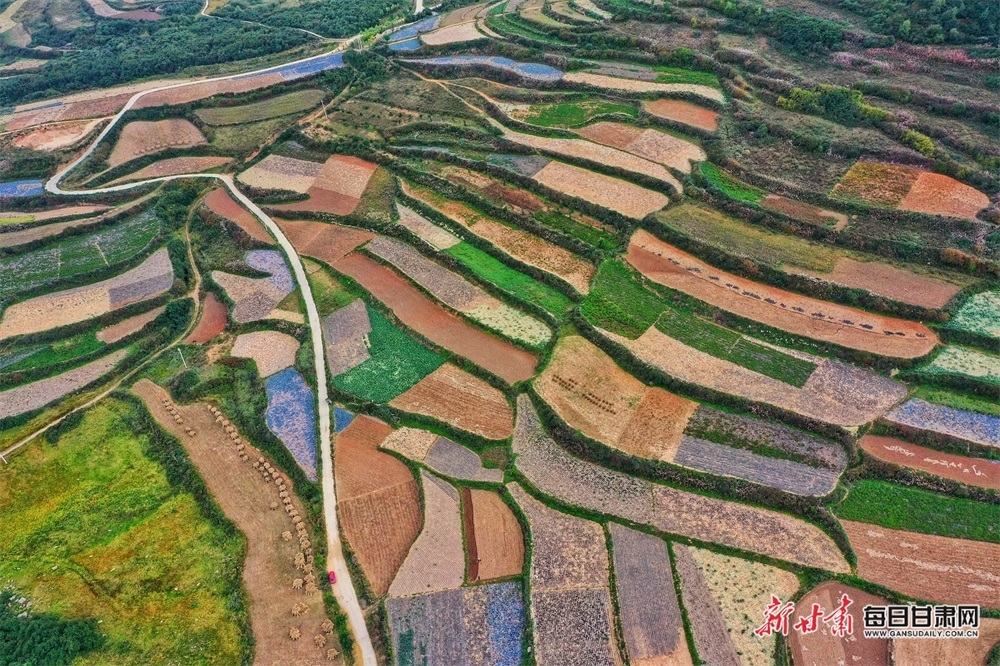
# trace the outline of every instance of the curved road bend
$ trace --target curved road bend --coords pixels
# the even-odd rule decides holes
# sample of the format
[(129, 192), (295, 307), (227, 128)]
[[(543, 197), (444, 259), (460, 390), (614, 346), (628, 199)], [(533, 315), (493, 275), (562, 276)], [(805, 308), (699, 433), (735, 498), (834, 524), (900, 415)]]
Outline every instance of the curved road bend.
[[(330, 408), (328, 401), (326, 366), (320, 320), (312, 292), (300, 259), (293, 247), (276, 223), (236, 187), (231, 175), (195, 173), (157, 178), (105, 188), (66, 191), (58, 186), (65, 175), (87, 158), (133, 105), (144, 95), (185, 86), (263, 73), (292, 64), (297, 64), (328, 55), (329, 53), (255, 71), (170, 85), (137, 93), (124, 106), (82, 155), (47, 181), (44, 188), (49, 192), (57, 195), (82, 196), (122, 191), (150, 184), (188, 178), (214, 179), (223, 183), (232, 195), (260, 220), (276, 239), (288, 259), (300, 288), (307, 309), (316, 376), (322, 469), (322, 486), (328, 554), (327, 571), (335, 575), (334, 593), (348, 617), (349, 625), (359, 648), (364, 666), (377, 666), (375, 654), (356, 592), (353, 586), (340, 541), (332, 458)], [(334, 51), (346, 48), (356, 37), (338, 46)]]

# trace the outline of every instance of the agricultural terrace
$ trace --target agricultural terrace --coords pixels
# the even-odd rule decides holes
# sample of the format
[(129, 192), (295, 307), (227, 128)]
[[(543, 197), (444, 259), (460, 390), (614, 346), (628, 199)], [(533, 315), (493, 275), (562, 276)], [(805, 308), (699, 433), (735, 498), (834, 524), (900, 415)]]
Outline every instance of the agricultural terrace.
[(438, 251), (446, 250), (463, 242), (449, 232), (435, 225), (419, 214), (401, 203), (397, 203), (397, 209), (399, 217), (398, 223), (422, 240)]
[(109, 186), (114, 186), (129, 182), (183, 174), (207, 171), (233, 162), (233, 158), (216, 156), (203, 156), (201, 157), (176, 157), (157, 161), (138, 170), (106, 183)]
[(603, 207), (632, 219), (639, 219), (666, 206), (670, 200), (666, 195), (631, 183), (621, 179), (612, 177), (558, 161), (551, 161), (531, 177), (539, 183), (556, 191)]
[(957, 377), (991, 385), (1000, 385), (1000, 356), (990, 354), (966, 347), (954, 346), (947, 346), (928, 364), (917, 369), (917, 374), (933, 381), (936, 377)]
[[(345, 155), (332, 155), (322, 166), (305, 191), (309, 196), (307, 200), (293, 203), (271, 206), (276, 211), (307, 211), (325, 213), (341, 216), (352, 214), (358, 206), (371, 178), (377, 167), (376, 165), (356, 157)], [(290, 165), (290, 170), (293, 176), (301, 165)], [(303, 170), (309, 172), (309, 168)]]
[(914, 398), (898, 406), (883, 417), (885, 421), (907, 433), (919, 434), (925, 432), (943, 436), (948, 439), (977, 444), (989, 447), (1000, 448), (1000, 418), (940, 405)]
[(15, 146), (43, 152), (50, 152), (70, 148), (76, 145), (91, 134), (105, 119), (93, 119), (49, 125), (17, 136), (11, 143)]
[(660, 99), (642, 102), (642, 109), (654, 117), (678, 123), (709, 132), (715, 132), (718, 127), (718, 113), (682, 100)]
[(122, 349), (63, 373), (25, 384), (0, 392), (0, 420), (34, 411), (62, 398), (95, 382), (107, 374), (129, 354), (128, 350)]
[(323, 170), (323, 164), (271, 154), (238, 175), (237, 180), (246, 185), (261, 190), (285, 190), (303, 194), (307, 193), (310, 188)]
[(733, 313), (788, 332), (884, 356), (909, 359), (923, 356), (930, 352), (938, 341), (935, 334), (922, 324), (873, 314), (852, 308), (803, 296), (747, 280), (719, 270), (664, 242), (642, 229), (633, 234), (628, 250), (627, 261), (652, 281), (677, 290)]
[(568, 504), (667, 532), (708, 542), (721, 544), (808, 566), (840, 572), (847, 571), (848, 566), (832, 539), (814, 526), (784, 514), (695, 494), (656, 484), (573, 457), (547, 436), (529, 399), (523, 395), (518, 397), (518, 409), (513, 442), (516, 468), (540, 491)]
[[(874, 638), (859, 640), (854, 637), (837, 637), (826, 630), (810, 633), (790, 632), (788, 642), (795, 665), (840, 663), (847, 664), (856, 663), (877, 666), (887, 666), (899, 662), (890, 657), (891, 640)], [(862, 609), (867, 605), (888, 605), (887, 600), (864, 591), (835, 581), (830, 581), (819, 585), (808, 592), (795, 606), (803, 611), (796, 614), (794, 618), (806, 614), (813, 604), (818, 604), (826, 613), (839, 606), (841, 597), (845, 594), (851, 598), (855, 609)], [(937, 641), (910, 641), (902, 640), (895, 643), (897, 648), (904, 643), (920, 643), (926, 645)], [(950, 663), (934, 661), (925, 663)]]
[(1000, 462), (992, 460), (955, 455), (920, 446), (897, 438), (873, 435), (866, 435), (857, 443), (865, 453), (879, 460), (890, 464), (917, 470), (972, 486), (996, 490), (1000, 490)]
[(317, 435), (315, 399), (312, 390), (299, 372), (293, 368), (289, 367), (269, 377), (265, 385), (268, 403), (265, 415), (267, 426), (282, 442), (311, 481), (317, 481)]
[(140, 157), (171, 149), (187, 148), (208, 143), (196, 126), (184, 119), (168, 119), (157, 121), (134, 121), (127, 124), (122, 128), (120, 136), (107, 160), (108, 165), (113, 168)]
[(334, 470), (337, 493), (337, 509), (343, 530), (351, 549), (375, 596), (381, 596), (386, 593), (421, 529), (423, 518), (419, 489), (410, 471), (403, 463), (392, 456), (377, 450), (378, 445), (391, 434), (392, 428), (381, 421), (362, 415), (354, 418), (349, 425), (336, 435), (334, 456), (336, 463)]
[(823, 209), (801, 201), (773, 194), (766, 194), (744, 183), (740, 182), (712, 165), (704, 162), (701, 166), (702, 173), (715, 185), (731, 196), (735, 194), (737, 199), (741, 194), (749, 195), (752, 200), (769, 210), (780, 213), (815, 226), (836, 231), (844, 230), (850, 222), (848, 215), (827, 209)]
[(330, 223), (307, 221), (291, 221), (279, 219), (276, 222), (298, 253), (316, 258), (328, 264), (334, 263), (376, 236), (372, 232)]
[(404, 427), (395, 431), (380, 444), (381, 449), (393, 451), (409, 459), (423, 464), (430, 469), (444, 476), (462, 480), (502, 483), (504, 474), (498, 469), (488, 469), (484, 467), (480, 458), (476, 453), (449, 439), (431, 432), (408, 427)]
[(705, 161), (707, 157), (702, 149), (693, 143), (656, 129), (642, 129), (631, 125), (605, 121), (599, 121), (576, 131), (579, 135), (594, 142), (616, 148), (663, 165), (686, 174), (691, 173), (692, 162)]
[(235, 223), (252, 238), (263, 243), (272, 244), (273, 239), (257, 218), (241, 205), (234, 201), (224, 186), (213, 190), (205, 197), (204, 204), (211, 212)]
[(44, 210), (18, 212), (20, 211), (8, 211), (0, 213), (0, 225), (47, 221), (62, 218), (104, 212), (110, 207), (104, 204), (85, 204), (65, 206)]
[(478, 489), (462, 488), (463, 517), (468, 551), (468, 578), (470, 582), (492, 580), (521, 575), (524, 567), (525, 551), (524, 537), (521, 526), (511, 509), (496, 492)]
[(217, 298), (215, 294), (210, 292), (203, 300), (201, 316), (195, 328), (184, 342), (188, 344), (203, 344), (213, 339), (224, 330), (228, 322), (228, 311), (225, 305)]
[(969, 297), (954, 314), (946, 325), (947, 328), (967, 332), (994, 339), (1000, 339), (1000, 291), (984, 291)]
[(115, 310), (160, 295), (172, 287), (174, 279), (174, 272), (167, 250), (163, 248), (155, 252), (138, 266), (110, 279), (88, 285), (51, 293), (14, 304), (5, 309), (0, 324), (0, 339), (38, 332), (91, 319)]
[(237, 106), (211, 107), (198, 109), (195, 113), (205, 123), (213, 126), (240, 125), (288, 115), (301, 113), (316, 107), (323, 98), (324, 94), (322, 90), (306, 89), (271, 98), (255, 103)]
[(112, 344), (144, 329), (146, 325), (153, 321), (165, 310), (165, 306), (149, 310), (149, 311), (123, 320), (117, 323), (102, 329), (95, 334), (97, 339), (107, 344)]
[(621, 78), (584, 71), (568, 72), (563, 78), (565, 82), (580, 83), (604, 90), (631, 93), (646, 93), (650, 92), (669, 93), (690, 93), (718, 103), (725, 103), (725, 96), (720, 90), (706, 85), (683, 83), (662, 83), (630, 78)]
[(530, 572), (531, 616), (536, 659), (539, 665), (571, 663), (585, 663), (597, 665), (614, 665), (620, 663), (617, 647), (609, 587), (610, 564), (603, 530), (599, 524), (561, 513), (549, 508), (529, 495), (515, 482), (506, 487), (527, 519), (531, 539)]
[(719, 604), (708, 586), (705, 578), (693, 554), (694, 549), (682, 544), (674, 544), (673, 547), (680, 591), (697, 653), (703, 663), (724, 666), (742, 666), (743, 662), (738, 654)]
[(372, 326), (366, 304), (360, 300), (355, 300), (335, 310), (323, 319), (321, 323), (328, 367), (332, 377), (343, 374), (362, 364), (371, 358), (369, 349)]
[(252, 278), (213, 270), (210, 277), (225, 290), (227, 296), (235, 305), (232, 311), (232, 317), (236, 322), (243, 323), (269, 318), (282, 318), (277, 306), (296, 288), (290, 272), (281, 254), (273, 250), (252, 250), (246, 254), (245, 262), (248, 266), (269, 275), (263, 278)]
[(638, 117), (638, 112), (633, 105), (592, 98), (576, 101), (535, 104), (529, 106), (516, 108), (510, 115), (517, 120), (531, 124), (547, 127), (558, 127), (562, 128), (579, 127), (598, 117), (616, 114), (624, 115), (634, 119)]
[(633, 663), (659, 663), (683, 666), (692, 664), (683, 622), (672, 575), (670, 558), (666, 543), (661, 539), (632, 530), (616, 523), (609, 523), (608, 527), (612, 540), (615, 585), (623, 635), (628, 658)]
[(464, 580), (465, 561), (459, 493), (453, 486), (425, 471), (421, 471), (424, 506), (424, 522), (422, 530), (410, 549), (389, 589), (389, 597), (405, 597), (420, 593), (434, 592), (460, 588)]
[(242, 334), (236, 337), (229, 355), (239, 358), (249, 358), (255, 362), (259, 375), (266, 378), (293, 365), (300, 345), (296, 339), (286, 334), (275, 331), (256, 331)]

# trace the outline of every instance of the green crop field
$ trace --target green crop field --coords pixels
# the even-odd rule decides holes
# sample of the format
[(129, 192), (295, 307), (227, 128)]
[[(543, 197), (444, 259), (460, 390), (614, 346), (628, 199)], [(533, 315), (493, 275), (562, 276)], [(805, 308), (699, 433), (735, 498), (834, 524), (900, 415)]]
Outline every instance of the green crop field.
[(193, 495), (180, 487), (174, 463), (170, 476), (159, 461), (177, 456), (142, 431), (146, 422), (135, 406), (112, 398), (87, 411), (81, 423), (61, 436), (56, 446), (37, 441), (0, 469), (0, 513), (7, 517), (0, 546), (0, 580), (33, 601), (35, 610), (68, 619), (94, 619), (104, 645), (72, 663), (82, 666), (169, 663), (199, 664), (238, 663), (244, 658), (237, 591), (242, 563), (243, 537), (228, 535), (206, 518)]
[(648, 290), (639, 282), (630, 269), (618, 260), (609, 260), (600, 265), (591, 286), (591, 290), (581, 307), (581, 313), (592, 324), (634, 340), (653, 325), (667, 307), (653, 292)]
[[(97, 350), (106, 344), (98, 340), (94, 331), (90, 331), (72, 337), (58, 340), (34, 352), (22, 360), (2, 369), (4, 373), (18, 372), (36, 369), (69, 360)], [(10, 352), (16, 354), (19, 350), (13, 350)]]
[(616, 234), (577, 221), (557, 211), (541, 211), (534, 214), (534, 218), (545, 226), (569, 235), (602, 250), (612, 250), (618, 247), (620, 242)]
[(202, 108), (195, 112), (201, 120), (210, 125), (240, 125), (302, 112), (315, 107), (319, 104), (325, 94), (320, 90), (308, 89), (294, 92), (246, 105), (230, 107)]
[(638, 109), (631, 105), (600, 100), (533, 105), (529, 110), (529, 114), (523, 118), (525, 122), (547, 127), (578, 127), (598, 116), (609, 114), (623, 114), (636, 119), (638, 115)]
[(367, 401), (386, 402), (407, 390), (444, 363), (444, 359), (433, 351), (426, 348), (389, 322), (380, 312), (369, 306), (368, 311), (372, 329), (369, 335), (371, 357), (360, 365), (334, 378), (333, 383), (337, 388)]
[(958, 409), (994, 416), (1000, 417), (1000, 405), (995, 401), (972, 395), (968, 395), (942, 388), (929, 386), (920, 386), (912, 397)]
[(708, 72), (665, 66), (656, 66), (653, 68), (657, 75), (656, 81), (662, 83), (684, 83), (705, 85), (717, 88), (720, 88), (719, 80), (715, 74)]
[(767, 195), (765, 191), (740, 181), (709, 162), (702, 162), (700, 166), (701, 172), (709, 182), (721, 190), (730, 198), (754, 204), (760, 203)]
[(982, 503), (875, 480), (861, 480), (852, 485), (846, 499), (833, 507), (834, 513), (844, 519), (876, 524), (886, 528), (906, 530), (934, 535), (1000, 543), (1000, 505)]
[(303, 263), (306, 269), (309, 283), (320, 316), (324, 317), (345, 306), (355, 299), (330, 273), (324, 266), (304, 258)]
[(535, 304), (559, 318), (564, 316), (572, 301), (562, 293), (510, 267), (486, 253), (473, 246), (463, 242), (444, 251), (456, 259), (482, 280), (494, 284), (514, 298)]

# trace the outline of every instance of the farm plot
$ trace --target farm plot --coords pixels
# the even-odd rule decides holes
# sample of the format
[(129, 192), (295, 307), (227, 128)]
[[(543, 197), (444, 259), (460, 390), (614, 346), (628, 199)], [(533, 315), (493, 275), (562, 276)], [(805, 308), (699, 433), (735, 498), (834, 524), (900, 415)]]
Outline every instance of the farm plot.
[(698, 654), (703, 663), (721, 666), (744, 666), (729, 632), (719, 604), (713, 595), (693, 555), (693, 549), (681, 544), (674, 544), (676, 566), (679, 576), (681, 594)]
[(629, 454), (649, 459), (669, 461), (673, 460), (689, 418), (697, 408), (698, 404), (657, 388), (650, 388), (618, 367), (610, 357), (582, 337), (570, 336), (561, 339), (557, 344), (548, 365), (534, 382), (535, 390), (570, 426), (586, 435)]
[(707, 158), (703, 150), (697, 145), (656, 129), (643, 129), (620, 123), (600, 121), (576, 131), (582, 136), (592, 141), (622, 150), (685, 173), (691, 173), (691, 161), (703, 161)]
[(995, 385), (1000, 384), (1000, 357), (969, 348), (957, 346), (947, 346), (928, 364), (918, 369), (916, 373), (932, 378), (936, 376), (958, 376), (975, 380), (983, 383)]
[(859, 200), (870, 203), (928, 214), (973, 219), (979, 211), (989, 205), (989, 198), (977, 190), (944, 175), (921, 171), (907, 166), (860, 161), (855, 163), (831, 191), (831, 196), (851, 200)]
[(527, 177), (533, 176), (551, 161), (547, 158), (537, 155), (509, 154), (494, 154), (487, 156), (487, 163), (507, 170), (513, 173)]
[(111, 181), (107, 185), (112, 186), (131, 181), (149, 179), (189, 173), (202, 172), (233, 162), (233, 158), (217, 156), (203, 156), (199, 157), (178, 157), (157, 161), (134, 172)]
[(519, 666), (522, 662), (522, 645), (525, 621), (521, 583), (506, 582), (431, 593), (402, 598), (391, 598), (386, 602), (393, 649), (398, 664), (474, 664), (484, 666)]
[(1000, 462), (987, 459), (959, 456), (924, 447), (892, 437), (865, 435), (859, 442), (859, 446), (869, 455), (879, 460), (903, 467), (914, 469), (976, 487), (1000, 490)]
[(847, 227), (849, 219), (846, 214), (824, 209), (796, 200), (773, 194), (767, 194), (759, 203), (765, 208), (814, 225), (839, 231)]
[(988, 608), (996, 608), (1000, 603), (1000, 545), (891, 529), (845, 520), (840, 520), (858, 557), (858, 576), (917, 599), (949, 604), (976, 603)]
[(471, 583), (521, 575), (524, 567), (525, 546), (521, 526), (511, 509), (496, 492), (478, 489), (462, 488), (463, 517), (468, 548), (468, 577)]
[(639, 115), (635, 106), (596, 99), (585, 99), (587, 100), (527, 105), (506, 105), (505, 112), (513, 118), (525, 122), (546, 127), (578, 127), (599, 116), (619, 114), (635, 118)]
[(58, 280), (64, 280), (100, 270), (112, 265), (126, 262), (145, 250), (160, 232), (160, 222), (152, 212), (146, 212), (115, 225), (90, 233), (71, 237), (28, 252), (0, 259), (0, 298), (35, 289)]
[(462, 241), (449, 232), (435, 225), (419, 214), (402, 204), (397, 203), (397, 208), (399, 215), (399, 224), (430, 245), (436, 250), (442, 251), (459, 244)]
[(567, 195), (576, 197), (634, 219), (640, 219), (646, 215), (661, 209), (669, 203), (669, 198), (665, 195), (633, 184), (626, 181), (590, 171), (573, 165), (552, 161), (533, 176), (534, 180), (547, 187)]
[(336, 377), (360, 365), (372, 357), (369, 351), (369, 335), (373, 329), (364, 301), (356, 300), (336, 310), (322, 320), (322, 330), (326, 351), (328, 367), (332, 376)]
[(424, 503), (424, 522), (422, 530), (410, 549), (388, 591), (391, 597), (403, 597), (418, 594), (460, 588), (464, 580), (465, 563), (459, 493), (453, 486), (425, 471), (421, 471)]
[(798, 269), (791, 269), (787, 272), (809, 275), (838, 285), (865, 290), (877, 295), (901, 302), (930, 309), (941, 309), (962, 290), (962, 285), (918, 274), (879, 261), (860, 261), (847, 257), (837, 258), (833, 271), (821, 273)]
[(504, 475), (501, 470), (484, 468), (478, 454), (446, 438), (426, 431), (405, 427), (393, 432), (379, 447), (394, 451), (412, 460), (422, 463), (435, 472), (448, 477), (465, 480), (501, 483)]
[(608, 527), (613, 543), (613, 558), (618, 606), (625, 645), (630, 662), (637, 664), (651, 663), (660, 666), (688, 666), (692, 663), (673, 580), (669, 553), (665, 542), (661, 539), (632, 530), (616, 523), (609, 523)]
[(984, 291), (969, 297), (961, 306), (946, 325), (947, 328), (973, 333), (995, 339), (1000, 339), (1000, 291)]
[(645, 276), (658, 283), (677, 290), (733, 313), (785, 331), (848, 347), (886, 356), (902, 358), (915, 358), (930, 353), (937, 341), (935, 334), (924, 325), (909, 321), (880, 316), (852, 308), (814, 299), (750, 281), (721, 271), (658, 239), (644, 230), (639, 230), (632, 236), (627, 257), (628, 262)]
[(209, 293), (204, 300), (201, 317), (196, 327), (185, 341), (189, 344), (203, 344), (213, 339), (224, 330), (227, 324), (228, 314), (226, 306), (219, 300), (214, 293)]
[(0, 419), (27, 413), (40, 408), (94, 382), (109, 372), (128, 355), (128, 351), (123, 349), (64, 373), (30, 383), (0, 392)]
[(957, 409), (914, 398), (895, 408), (884, 416), (885, 421), (907, 432), (917, 432), (924, 431), (945, 436), (952, 439), (991, 447), (1000, 448), (1000, 418)]
[(232, 357), (252, 359), (256, 364), (259, 375), (266, 378), (293, 365), (300, 345), (296, 339), (289, 335), (275, 331), (255, 331), (242, 334), (237, 337), (230, 353)]
[(552, 332), (544, 323), (507, 305), (448, 269), (426, 258), (404, 243), (381, 235), (367, 244), (364, 249), (394, 266), (441, 302), (487, 328), (506, 337), (535, 346), (542, 345), (550, 339)]
[(234, 320), (240, 323), (244, 323), (272, 317), (279, 303), (295, 289), (294, 282), (281, 254), (273, 250), (252, 250), (246, 254), (246, 263), (253, 268), (269, 274), (267, 278), (251, 278), (222, 272), (217, 270), (212, 272), (212, 279), (224, 289), (227, 295), (235, 304), (232, 314)]
[(987, 663), (987, 657), (992, 649), (1000, 640), (1000, 620), (981, 618), (979, 628), (979, 637), (975, 639), (943, 638), (931, 641), (915, 640), (895, 640), (892, 649), (893, 666), (921, 666), (925, 664), (963, 664), (978, 665)]
[(334, 471), (337, 490), (338, 511), (347, 540), (376, 597), (385, 594), (420, 531), (423, 520), (419, 490), (409, 469), (401, 462), (390, 455), (377, 450), (378, 445), (393, 431), (386, 423), (360, 414), (335, 437)]
[(276, 221), (298, 253), (314, 257), (328, 264), (332, 264), (376, 236), (372, 232), (330, 223), (307, 221), (290, 221), (280, 219)]
[(928, 172), (921, 172), (909, 191), (898, 204), (900, 209), (935, 215), (966, 218), (974, 220), (978, 212), (989, 205), (989, 196), (946, 175)]
[(268, 401), (265, 417), (269, 429), (281, 440), (311, 481), (316, 481), (317, 443), (315, 402), (312, 390), (298, 371), (290, 367), (269, 377), (265, 385)]
[[(830, 664), (862, 664), (874, 666), (888, 666), (892, 663), (899, 663), (890, 658), (891, 639), (859, 638), (856, 627), (854, 636), (837, 637), (831, 634), (828, 629), (823, 628), (810, 634), (793, 631), (789, 633), (788, 642), (795, 666), (826, 666)], [(790, 618), (790, 622), (795, 622), (797, 618), (808, 613), (814, 604), (819, 604), (825, 614), (838, 607), (842, 595), (847, 594), (853, 602), (851, 613), (857, 617), (859, 611), (867, 605), (888, 605), (887, 600), (864, 591), (835, 581), (830, 581), (815, 587), (796, 603), (797, 612)], [(905, 640), (896, 643), (897, 650), (901, 642), (927, 646), (938, 641)], [(926, 663), (946, 663), (950, 662), (928, 661)]]
[[(248, 76), (231, 79), (211, 81), (165, 90), (150, 93), (139, 99), (132, 108), (136, 110), (160, 106), (185, 104), (221, 94), (228, 93), (243, 93), (281, 83), (284, 79), (280, 73), (272, 72), (253, 76)], [(132, 94), (126, 93), (121, 103), (125, 103)]]
[(427, 205), (477, 236), (489, 242), (518, 261), (530, 265), (559, 277), (581, 294), (589, 292), (589, 283), (594, 274), (594, 266), (563, 248), (543, 240), (530, 233), (511, 227), (477, 212), (465, 204), (447, 200), (429, 190), (408, 184), (404, 181), (402, 185), (405, 194)]
[(307, 193), (324, 168), (323, 164), (271, 154), (237, 176), (239, 181), (249, 186), (263, 190), (286, 190), (302, 194)]
[(511, 384), (530, 378), (534, 373), (536, 358), (531, 354), (475, 328), (431, 300), (396, 272), (365, 256), (355, 253), (335, 262), (334, 268), (352, 278), (392, 310), (402, 322), (433, 342), (468, 359)]
[(377, 166), (359, 158), (346, 155), (332, 155), (322, 166), (319, 172), (306, 191), (309, 196), (307, 200), (293, 203), (272, 206), (276, 211), (306, 211), (328, 213), (341, 216), (348, 215), (356, 209)]
[[(0, 225), (27, 222), (36, 222), (52, 220), (67, 217), (92, 214), (107, 211), (111, 207), (104, 204), (84, 204), (58, 207), (53, 209), (24, 212), (12, 211), (0, 212)], [(80, 220), (71, 222), (75, 224), (81, 222)]]
[(718, 113), (681, 100), (660, 99), (651, 101), (642, 101), (642, 109), (653, 116), (691, 126), (709, 132), (716, 132), (718, 125)]
[(274, 240), (256, 217), (241, 205), (232, 199), (225, 188), (218, 188), (211, 191), (204, 201), (207, 208), (212, 212), (235, 223), (252, 238), (264, 243), (273, 244)]
[(164, 248), (155, 252), (140, 265), (113, 278), (85, 286), (44, 295), (14, 304), (6, 309), (0, 322), (0, 339), (47, 330), (87, 320), (126, 306), (164, 293), (173, 285), (174, 277), (173, 268), (166, 249)]
[(563, 72), (548, 65), (537, 63), (528, 63), (518, 62), (505, 57), (481, 55), (456, 55), (421, 59), (405, 60), (401, 62), (414, 63), (435, 67), (463, 67), (480, 66), (516, 74), (528, 80), (541, 81), (557, 81), (563, 77)]
[(552, 664), (568, 664), (615, 665), (621, 663), (616, 646), (612, 604), (609, 591), (609, 557), (602, 528), (596, 523), (561, 513), (549, 508), (529, 495), (517, 483), (509, 483), (507, 488), (527, 518), (532, 544), (530, 564), (531, 614), (537, 663), (541, 666)]
[(432, 32), (423, 34), (420, 38), (423, 43), (429, 45), (434, 46), (472, 41), (486, 38), (477, 28), (474, 21), (461, 24), (443, 27)]
[(46, 126), (18, 136), (11, 142), (15, 146), (45, 152), (50, 152), (70, 148), (89, 135), (104, 119), (99, 118), (94, 120), (73, 121)]
[(98, 331), (96, 335), (97, 339), (107, 344), (111, 344), (116, 342), (143, 329), (146, 325), (154, 320), (160, 314), (164, 311), (165, 307), (159, 307), (151, 310), (145, 313), (128, 318), (118, 323)]
[(779, 559), (837, 572), (847, 572), (848, 565), (832, 540), (818, 528), (784, 514), (686, 492), (639, 479), (572, 457), (545, 434), (529, 399), (523, 395), (518, 397), (518, 409), (513, 444), (516, 468), (539, 490), (569, 504), (658, 529), (662, 531), (758, 553)]
[(195, 113), (206, 124), (217, 126), (246, 124), (287, 115), (301, 113), (317, 106), (325, 95), (322, 90), (308, 89), (294, 92), (250, 104), (238, 106), (206, 108), (198, 109)]
[(447, 362), (406, 391), (391, 400), (389, 404), (398, 409), (431, 417), (460, 429), (494, 440), (505, 439), (510, 436), (513, 426), (513, 414), (502, 393), (482, 380)]
[(185, 119), (168, 119), (157, 121), (134, 121), (125, 125), (118, 140), (107, 161), (110, 167), (115, 167), (137, 158), (170, 149), (185, 148), (201, 145), (206, 145), (207, 141), (195, 125)]
[(678, 83), (663, 83), (627, 78), (621, 78), (583, 71), (567, 72), (561, 79), (571, 83), (579, 83), (606, 90), (635, 93), (657, 92), (668, 93), (688, 93), (720, 103), (725, 103), (725, 97), (720, 90), (706, 85)]

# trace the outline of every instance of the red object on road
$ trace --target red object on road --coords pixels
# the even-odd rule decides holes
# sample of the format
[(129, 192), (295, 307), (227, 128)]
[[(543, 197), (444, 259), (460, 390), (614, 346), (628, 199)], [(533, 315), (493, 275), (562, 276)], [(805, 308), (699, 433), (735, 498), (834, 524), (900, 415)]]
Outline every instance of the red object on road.
[(328, 574), (329, 580), (331, 584), (331, 585), (336, 584), (336, 576), (335, 572), (329, 570)]

